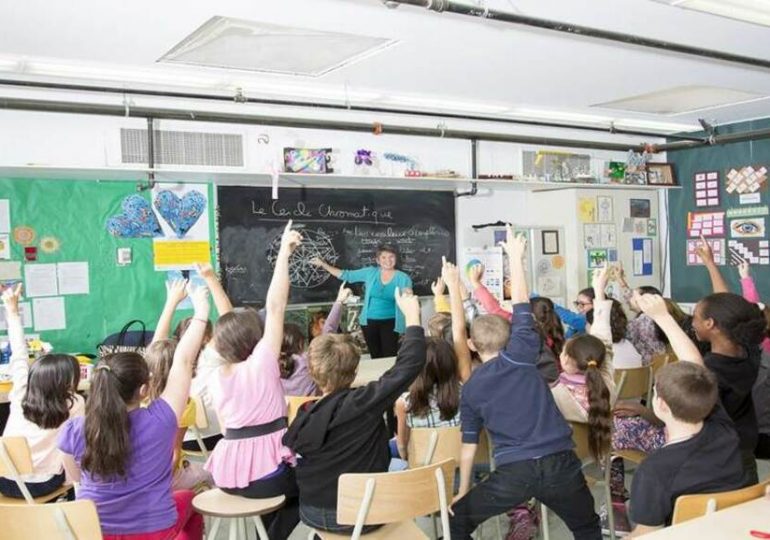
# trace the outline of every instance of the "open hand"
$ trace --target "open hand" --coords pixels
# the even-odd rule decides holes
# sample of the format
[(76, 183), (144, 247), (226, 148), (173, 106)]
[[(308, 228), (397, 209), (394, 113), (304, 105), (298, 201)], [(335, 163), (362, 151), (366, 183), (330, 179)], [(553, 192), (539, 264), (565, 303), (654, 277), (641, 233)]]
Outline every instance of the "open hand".
[(480, 286), (484, 274), (485, 268), (483, 264), (474, 264), (470, 269), (468, 273), (469, 275), (469, 280), (471, 284), (474, 288)]
[(177, 305), (183, 301), (187, 297), (188, 293), (187, 288), (188, 280), (184, 279), (178, 279), (166, 282), (167, 298), (167, 303)]
[(289, 220), (286, 225), (281, 238), (281, 250), (288, 250), (288, 253), (292, 253), (302, 242), (302, 235), (297, 231), (291, 229), (293, 221)]
[(634, 290), (633, 297), (635, 302), (642, 312), (649, 316), (654, 320), (658, 320), (669, 315), (666, 304), (663, 298), (659, 295), (647, 294), (641, 295), (638, 290)]
[(18, 281), (14, 286), (8, 287), (2, 292), (2, 300), (8, 313), (13, 314), (19, 314), (19, 301), (21, 297), (22, 289), (22, 283)]
[(610, 268), (606, 263), (601, 267), (593, 270), (592, 279), (592, 284), (594, 291), (599, 292), (599, 291), (604, 292), (606, 289), (609, 280)]

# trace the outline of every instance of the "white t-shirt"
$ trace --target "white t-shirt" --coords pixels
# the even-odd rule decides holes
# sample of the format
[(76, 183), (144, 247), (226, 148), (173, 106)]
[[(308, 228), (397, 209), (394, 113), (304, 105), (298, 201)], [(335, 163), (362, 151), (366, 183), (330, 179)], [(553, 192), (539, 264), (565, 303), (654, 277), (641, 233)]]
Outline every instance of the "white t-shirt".
[[(221, 430), (209, 386), (210, 382), (215, 375), (216, 370), (226, 362), (212, 346), (208, 343), (204, 348), (199, 355), (196, 374), (191, 383), (190, 395), (199, 397), (205, 409), (208, 422), (208, 428), (200, 431), (201, 438), (206, 438), (212, 436), (221, 434)], [(189, 429), (185, 434), (184, 441), (195, 441), (195, 437)]]
[(632, 343), (626, 339), (624, 339), (619, 342), (613, 343), (612, 347), (613, 351), (613, 361), (615, 369), (624, 369), (642, 367), (642, 357)]

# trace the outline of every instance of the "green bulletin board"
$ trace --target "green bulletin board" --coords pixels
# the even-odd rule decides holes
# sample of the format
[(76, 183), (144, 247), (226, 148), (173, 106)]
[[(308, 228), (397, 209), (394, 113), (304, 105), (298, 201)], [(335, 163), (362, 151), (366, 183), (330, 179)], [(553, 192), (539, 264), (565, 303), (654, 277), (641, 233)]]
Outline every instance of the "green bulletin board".
[[(725, 190), (728, 172), (733, 168), (740, 169), (744, 167), (762, 165), (770, 169), (770, 139), (694, 149), (668, 153), (668, 161), (674, 164), (676, 175), (683, 189), (668, 191), (669, 209), (669, 236), (670, 240), (672, 297), (679, 302), (695, 302), (711, 292), (710, 280), (704, 267), (687, 265), (687, 227), (688, 213), (695, 211), (726, 211), (733, 209), (768, 205), (768, 179), (759, 191), (761, 201), (757, 203), (741, 205), (737, 194), (728, 194)], [(719, 207), (697, 208), (695, 203), (694, 174), (705, 171), (719, 171), (719, 193), (720, 203)], [(770, 266), (752, 265), (752, 275), (762, 298), (766, 303), (770, 298)], [(742, 132), (770, 127), (770, 120), (765, 119), (718, 127), (718, 134)], [(741, 290), (737, 268), (730, 265), (728, 256), (726, 265), (720, 267), (732, 291), (740, 294)], [(732, 218), (725, 217), (725, 244), (729, 243)], [(770, 226), (770, 216), (756, 216), (765, 218), (766, 226)]]
[[(36, 231), (37, 263), (89, 262), (90, 295), (65, 295), (67, 330), (40, 332), (41, 339), (51, 343), (57, 352), (95, 352), (96, 346), (105, 336), (119, 331), (126, 322), (133, 319), (143, 320), (149, 329), (154, 329), (165, 298), (165, 272), (154, 271), (152, 238), (135, 239), (115, 238), (106, 231), (105, 224), (108, 218), (121, 212), (121, 204), (124, 197), (137, 193), (135, 182), (17, 179), (0, 179), (0, 199), (10, 199), (11, 229), (24, 224)], [(215, 218), (213, 185), (208, 185), (210, 236), (213, 256), (216, 223)], [(46, 253), (39, 248), (40, 239), (47, 236), (58, 238), (60, 245), (58, 252)], [(125, 266), (117, 266), (117, 251), (119, 247), (132, 247), (132, 264)], [(24, 262), (24, 247), (11, 240), (11, 260), (22, 261), (22, 278)], [(178, 311), (174, 323), (192, 312)], [(150, 192), (144, 192), (140, 195), (150, 201)], [(24, 332), (36, 333), (33, 327)]]

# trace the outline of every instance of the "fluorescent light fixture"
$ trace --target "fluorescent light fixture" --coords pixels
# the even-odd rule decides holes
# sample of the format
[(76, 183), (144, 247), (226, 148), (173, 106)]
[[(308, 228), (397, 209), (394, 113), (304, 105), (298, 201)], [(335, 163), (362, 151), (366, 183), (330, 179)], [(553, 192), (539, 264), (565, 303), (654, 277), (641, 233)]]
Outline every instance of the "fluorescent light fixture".
[(651, 130), (670, 133), (699, 131), (702, 129), (699, 125), (691, 124), (684, 124), (637, 119), (617, 119), (612, 122), (618, 128)]
[(459, 111), (486, 114), (500, 113), (508, 109), (508, 107), (478, 102), (473, 102), (456, 100), (441, 98), (434, 98), (427, 96), (417, 96), (396, 95), (387, 97), (387, 104), (392, 105), (410, 107), (414, 107), (424, 109), (434, 109), (450, 111)]
[(675, 7), (697, 11), (741, 21), (759, 25), (770, 26), (770, 3), (765, 0), (654, 0)]
[(0, 58), (0, 71), (16, 71), (19, 67), (21, 63), (21, 60), (14, 59), (10, 58)]
[(517, 108), (505, 113), (506, 116), (511, 116), (523, 118), (527, 118), (549, 120), (557, 122), (591, 124), (608, 124), (613, 120), (609, 117), (589, 114), (576, 113), (552, 110), (523, 108)]
[(322, 86), (312, 86), (297, 84), (276, 84), (268, 82), (254, 82), (244, 81), (242, 82), (234, 82), (229, 86), (242, 88), (247, 95), (250, 93), (265, 93), (270, 95), (325, 99), (328, 100), (358, 102), (368, 102), (376, 100), (382, 97), (382, 93), (360, 90), (355, 90)]
[(162, 71), (155, 70), (116, 69), (94, 65), (57, 63), (44, 61), (29, 61), (26, 67), (25, 73), (36, 75), (115, 81), (127, 83), (135, 82), (179, 86), (208, 87), (214, 87), (222, 84), (221, 78), (201, 77), (191, 76), (184, 73), (170, 71), (166, 68)]

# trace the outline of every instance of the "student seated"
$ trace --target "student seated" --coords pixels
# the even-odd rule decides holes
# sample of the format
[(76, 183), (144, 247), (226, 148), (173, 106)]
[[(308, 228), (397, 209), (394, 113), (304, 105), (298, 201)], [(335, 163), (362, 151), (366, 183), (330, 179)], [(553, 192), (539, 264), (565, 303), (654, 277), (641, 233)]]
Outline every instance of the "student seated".
[(310, 373), (324, 396), (309, 407), (302, 409), (284, 436), (283, 442), (300, 456), (296, 468), (296, 476), (299, 487), (300, 517), (305, 524), (316, 529), (339, 533), (350, 533), (354, 527), (337, 524), (338, 476), (348, 473), (386, 472), (390, 463), (389, 436), (383, 416), (420, 373), (425, 363), (426, 349), (423, 329), (420, 325), (420, 308), (418, 299), (410, 293), (402, 293), (396, 288), (396, 303), (405, 317), (407, 328), (399, 349), (395, 365), (378, 380), (359, 388), (352, 389), (361, 353), (350, 335), (327, 334), (313, 340), (309, 348)]
[[(450, 522), (453, 540), (468, 540), (476, 527), (490, 517), (504, 513), (533, 497), (545, 504), (564, 520), (575, 538), (600, 540), (601, 536), (599, 519), (594, 510), (594, 502), (581, 470), (581, 464), (574, 452), (570, 428), (557, 408), (548, 385), (539, 374), (535, 366), (541, 343), (532, 315), (522, 261), (526, 251), (526, 240), (522, 237), (514, 238), (512, 230), (508, 227), (508, 238), (504, 244), (510, 263), (514, 312), (511, 327), (503, 318), (492, 315), (476, 318), (471, 329), (471, 344), (481, 355), (484, 364), (475, 371), (463, 388), (461, 400), (461, 418), (463, 443), (460, 467), (460, 489), (453, 502), (454, 515)], [(471, 471), (482, 427), (491, 437), (496, 468), (487, 479), (471, 488)]]
[(635, 298), (643, 311), (665, 331), (680, 361), (666, 366), (658, 372), (654, 387), (653, 408), (655, 415), (666, 424), (666, 444), (650, 455), (637, 469), (632, 482), (630, 508), (631, 518), (637, 525), (632, 534), (634, 538), (670, 524), (676, 499), (681, 495), (718, 492), (738, 489), (747, 484), (742, 464), (739, 439), (733, 424), (719, 400), (719, 387), (717, 377), (705, 367), (699, 351), (668, 313), (663, 299), (658, 296), (646, 295)]
[[(63, 425), (68, 419), (84, 415), (84, 399), (76, 393), (80, 375), (80, 370), (77, 360), (70, 355), (58, 354), (46, 354), (30, 365), (18, 304), (21, 296), (21, 283), (6, 289), (2, 294), (12, 353), (9, 369), (14, 385), (9, 395), (10, 407), (9, 417), (3, 436), (8, 437), (26, 437), (32, 457), (33, 474), (21, 477), (32, 497), (42, 497), (59, 489), (65, 482), (65, 475), (61, 458), (56, 445), (57, 436)], [(13, 479), (0, 476), (0, 493), (7, 497), (20, 498), (24, 496)]]
[(187, 403), (193, 364), (199, 350), (209, 312), (208, 290), (201, 286), (192, 295), (195, 315), (175, 351), (166, 386), (160, 397), (145, 408), (140, 406), (145, 397), (150, 371), (143, 357), (134, 352), (122, 352), (105, 356), (94, 370), (85, 416), (68, 421), (61, 431), (58, 442), (59, 449), (64, 453), (64, 466), (74, 479), (81, 482), (77, 498), (91, 500), (95, 503), (105, 540), (119, 540), (136, 535), (143, 539), (187, 538), (191, 540), (202, 538), (203, 520), (192, 508), (193, 491), (171, 491), (174, 447), (179, 421)]

